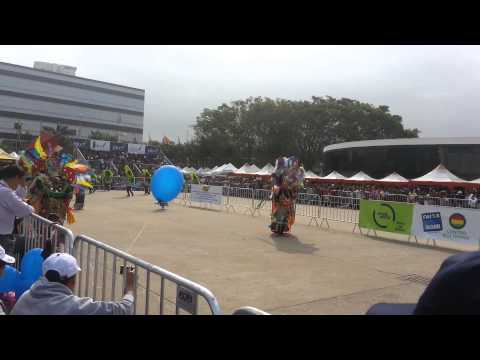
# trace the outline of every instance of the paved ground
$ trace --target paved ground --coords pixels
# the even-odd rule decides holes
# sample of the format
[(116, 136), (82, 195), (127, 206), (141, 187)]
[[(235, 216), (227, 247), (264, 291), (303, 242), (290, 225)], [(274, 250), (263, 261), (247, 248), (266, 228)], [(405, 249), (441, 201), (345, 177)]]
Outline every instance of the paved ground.
[(298, 217), (292, 235), (281, 237), (272, 236), (267, 226), (268, 220), (265, 214), (254, 217), (246, 215), (172, 205), (162, 212), (151, 198), (139, 193), (133, 198), (126, 198), (124, 191), (99, 192), (87, 197), (85, 209), (76, 213), (78, 222), (71, 227), (75, 234), (83, 233), (206, 286), (216, 295), (224, 313), (230, 313), (238, 307), (250, 305), (275, 314), (363, 314), (375, 302), (415, 302), (425, 289), (425, 279), (433, 276), (442, 261), (456, 251), (439, 248), (435, 249), (396, 240), (376, 239), (352, 233), (353, 224), (332, 224), (329, 230), (307, 225), (309, 219)]

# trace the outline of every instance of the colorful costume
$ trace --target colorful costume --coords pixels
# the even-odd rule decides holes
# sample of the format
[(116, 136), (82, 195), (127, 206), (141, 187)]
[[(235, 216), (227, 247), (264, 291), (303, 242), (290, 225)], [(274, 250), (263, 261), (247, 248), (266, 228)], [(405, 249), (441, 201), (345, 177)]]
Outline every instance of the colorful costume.
[(27, 195), (27, 201), (34, 207), (37, 214), (63, 224), (66, 219), (69, 224), (75, 223), (75, 219), (70, 204), (73, 195), (74, 189), (85, 189), (91, 187), (89, 171), (88, 166), (78, 163), (71, 155), (61, 152), (62, 148), (58, 143), (56, 136), (47, 132), (43, 132), (26, 150), (21, 152), (18, 162), (18, 166), (22, 167), (33, 179)]
[(270, 227), (273, 232), (281, 234), (284, 232), (289, 232), (295, 221), (295, 203), (298, 193), (299, 188), (303, 186), (303, 182), (305, 175), (304, 169), (300, 165), (299, 160), (293, 157), (287, 158), (282, 157), (277, 160), (275, 169), (272, 175), (273, 186), (272, 191), (272, 206), (271, 223)]

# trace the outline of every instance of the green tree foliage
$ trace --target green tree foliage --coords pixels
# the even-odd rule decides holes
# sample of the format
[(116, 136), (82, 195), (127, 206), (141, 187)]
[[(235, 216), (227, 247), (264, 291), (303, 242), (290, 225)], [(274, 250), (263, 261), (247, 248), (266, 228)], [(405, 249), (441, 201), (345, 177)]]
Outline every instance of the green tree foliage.
[[(282, 155), (296, 155), (300, 157), (307, 168), (311, 168), (321, 161), (323, 148), (328, 145), (341, 142), (378, 139), (418, 137), (419, 129), (404, 129), (401, 116), (391, 114), (388, 106), (375, 106), (346, 98), (338, 99), (328, 97), (313, 97), (308, 101), (296, 101), (258, 97), (233, 102), (229, 104), (223, 104), (215, 109), (204, 109), (194, 125), (195, 137), (191, 143), (171, 145), (171, 157), (200, 166), (211, 166), (231, 162), (238, 165), (246, 162), (264, 164)], [(167, 146), (161, 146), (167, 154)]]
[(416, 138), (419, 134), (419, 129), (404, 129), (401, 116), (391, 114), (388, 106), (375, 106), (346, 98), (338, 99), (328, 97), (313, 97), (307, 101), (296, 101), (258, 97), (241, 100), (219, 106), (213, 109), (204, 109), (198, 117), (194, 126), (194, 139), (185, 143), (165, 144), (152, 139), (148, 144), (160, 147), (164, 154), (174, 163), (180, 166), (211, 167), (229, 162), (239, 166), (245, 163), (255, 163), (260, 166), (272, 162), (281, 155), (298, 155), (308, 169), (316, 167), (322, 160), (323, 148), (328, 145), (341, 142), (395, 138)]

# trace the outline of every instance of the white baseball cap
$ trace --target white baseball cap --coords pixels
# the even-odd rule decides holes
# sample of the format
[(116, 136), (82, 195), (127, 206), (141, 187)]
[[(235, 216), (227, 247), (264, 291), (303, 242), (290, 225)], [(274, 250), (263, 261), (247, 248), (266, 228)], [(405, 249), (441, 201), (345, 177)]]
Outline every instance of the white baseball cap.
[(81, 271), (81, 269), (78, 265), (76, 259), (72, 256), (66, 253), (54, 253), (45, 260), (42, 267), (44, 276), (48, 271), (53, 270), (58, 272), (61, 278), (68, 278), (72, 277), (77, 274), (78, 271)]
[(3, 247), (1, 245), (0, 248), (0, 261), (2, 261), (8, 264), (14, 264), (15, 262), (15, 258), (11, 256), (7, 255)]

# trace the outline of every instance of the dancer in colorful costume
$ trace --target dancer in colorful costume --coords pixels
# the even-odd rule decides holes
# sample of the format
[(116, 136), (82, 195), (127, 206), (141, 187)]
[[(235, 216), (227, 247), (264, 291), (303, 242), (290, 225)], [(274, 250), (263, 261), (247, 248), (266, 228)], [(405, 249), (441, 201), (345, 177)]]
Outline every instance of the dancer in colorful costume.
[(273, 186), (272, 191), (272, 209), (270, 230), (275, 233), (281, 234), (285, 232), (290, 232), (291, 228), (295, 221), (295, 204), (298, 194), (299, 188), (303, 186), (303, 182), (305, 175), (305, 171), (300, 165), (299, 159), (295, 157), (286, 158), (281, 156), (277, 161), (272, 177)]
[(68, 224), (74, 223), (75, 219), (70, 204), (75, 189), (82, 190), (88, 189), (92, 186), (90, 182), (89, 168), (85, 165), (79, 163), (69, 154), (62, 152), (63, 148), (59, 143), (57, 136), (48, 132), (42, 132), (26, 150), (21, 152), (18, 163), (33, 179), (28, 191), (27, 200), (35, 209), (36, 213), (61, 224), (66, 220)]

